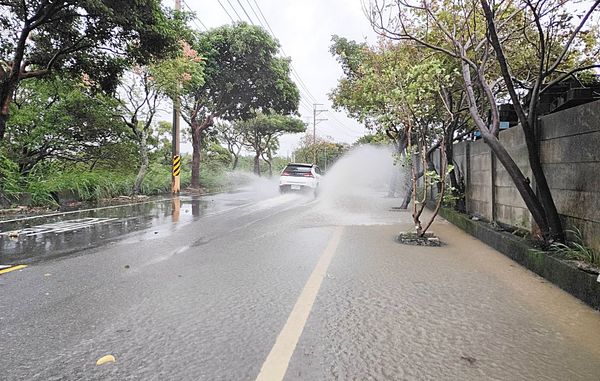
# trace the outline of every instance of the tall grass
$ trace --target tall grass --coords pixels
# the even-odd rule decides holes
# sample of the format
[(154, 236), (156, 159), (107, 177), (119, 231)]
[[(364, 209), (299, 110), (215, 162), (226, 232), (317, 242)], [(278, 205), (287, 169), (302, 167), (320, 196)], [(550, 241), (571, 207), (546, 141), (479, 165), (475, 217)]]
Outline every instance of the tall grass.
[(20, 179), (18, 165), (14, 162), (7, 158), (0, 152), (0, 196), (9, 201), (13, 201), (17, 199), (22, 191), (20, 183)]
[[(566, 244), (555, 242), (548, 249), (548, 251), (562, 258), (570, 260), (582, 261), (600, 268), (600, 254), (593, 249), (585, 245), (582, 232), (577, 227), (569, 230), (565, 230), (570, 240)], [(542, 252), (539, 250), (533, 250), (536, 252)]]
[(600, 268), (600, 253), (589, 247), (584, 244), (582, 232), (576, 228), (565, 231), (570, 238), (568, 244), (556, 243), (553, 244), (552, 251), (556, 252), (568, 259), (586, 262), (594, 265)]
[[(21, 179), (22, 185), (17, 184), (19, 180), (18, 174), (12, 177), (17, 183), (3, 181), (0, 189), (5, 195), (10, 194), (14, 200), (18, 199), (20, 194), (25, 193), (31, 194), (32, 206), (58, 207), (57, 199), (66, 196), (77, 200), (94, 202), (98, 200), (131, 195), (137, 173), (132, 172), (125, 174), (105, 169), (100, 169), (91, 171), (83, 167), (74, 167), (67, 170), (54, 169), (35, 172), (25, 179)], [(170, 166), (159, 164), (152, 164), (149, 168), (140, 190), (142, 195), (156, 195), (169, 193), (171, 189), (171, 170)], [(211, 192), (223, 190), (227, 185), (225, 171), (221, 168), (207, 168), (201, 170), (201, 184), (205, 190)], [(190, 185), (191, 176), (188, 169), (181, 172), (181, 186), (183, 190)], [(4, 190), (5, 186), (8, 191)]]

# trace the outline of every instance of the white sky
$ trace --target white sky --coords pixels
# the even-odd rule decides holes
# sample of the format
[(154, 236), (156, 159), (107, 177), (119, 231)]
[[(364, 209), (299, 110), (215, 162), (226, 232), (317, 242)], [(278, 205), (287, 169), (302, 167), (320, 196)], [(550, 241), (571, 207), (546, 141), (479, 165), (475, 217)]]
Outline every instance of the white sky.
[[(260, 15), (255, 3), (257, 3), (285, 52), (292, 60), (292, 65), (310, 93), (328, 112), (321, 113), (318, 118), (328, 118), (317, 125), (317, 135), (330, 137), (337, 142), (353, 143), (359, 137), (366, 133), (366, 129), (359, 123), (346, 117), (344, 113), (334, 112), (327, 95), (336, 85), (342, 74), (341, 68), (329, 52), (332, 35), (336, 34), (353, 40), (375, 42), (376, 37), (362, 11), (361, 0), (186, 0), (181, 2), (184, 10), (189, 6), (196, 14), (200, 22), (192, 23), (193, 27), (203, 31), (202, 23), (208, 29), (232, 22), (219, 3), (225, 7), (234, 20), (238, 20), (236, 13), (232, 10), (232, 6), (244, 21), (248, 21), (240, 3), (256, 25), (260, 25), (250, 6)], [(300, 111), (303, 120), (310, 123), (309, 129), (312, 133), (312, 105), (315, 101), (301, 86), (296, 79), (292, 77), (297, 83), (302, 95)], [(302, 134), (283, 136), (280, 140), (280, 149), (277, 155), (286, 156), (295, 149)], [(164, 5), (174, 7), (174, 0), (164, 0)], [(191, 151), (191, 147), (183, 145), (182, 151)]]

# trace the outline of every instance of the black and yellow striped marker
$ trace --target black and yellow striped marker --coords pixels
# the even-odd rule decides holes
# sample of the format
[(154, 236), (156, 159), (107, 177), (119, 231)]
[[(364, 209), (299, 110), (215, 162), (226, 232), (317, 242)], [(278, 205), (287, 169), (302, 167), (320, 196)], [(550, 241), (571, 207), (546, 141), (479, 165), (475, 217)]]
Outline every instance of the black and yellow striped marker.
[(173, 157), (172, 174), (175, 178), (176, 177), (180, 175), (181, 163), (181, 157), (178, 155), (177, 155)]

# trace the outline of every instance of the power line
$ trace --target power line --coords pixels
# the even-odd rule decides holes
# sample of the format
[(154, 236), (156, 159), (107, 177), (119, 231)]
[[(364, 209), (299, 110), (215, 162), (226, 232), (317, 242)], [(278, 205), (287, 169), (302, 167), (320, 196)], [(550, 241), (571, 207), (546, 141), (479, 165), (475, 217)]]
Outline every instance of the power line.
[[(314, 97), (306, 85), (297, 71), (294, 67), (292, 63), (290, 63), (291, 72), (292, 76), (296, 79), (301, 90), (305, 92), (310, 103), (316, 103), (317, 101), (316, 97)], [(253, 0), (255, 5), (263, 19), (265, 23), (263, 23), (250, 3), (250, 0), (246, 0), (257, 19), (263, 28), (268, 29), (273, 37), (276, 38), (276, 37), (269, 23), (256, 0)], [(280, 50), (285, 56), (289, 56), (285, 51), (283, 47), (280, 46)]]
[(307, 110), (312, 113), (312, 106), (305, 100), (301, 98), (300, 99), (300, 105), (302, 106)]
[(240, 6), (242, 10), (252, 25), (255, 25), (253, 21), (247, 12), (245, 8), (242, 4), (240, 0), (237, 0), (237, 2)]
[(352, 136), (347, 132), (351, 132), (353, 134), (358, 134), (356, 135), (361, 136), (365, 133), (356, 131), (350, 128), (340, 121), (337, 118), (334, 113), (332, 113), (328, 114), (332, 117), (332, 119), (342, 127), (343, 127), (341, 131), (347, 136), (355, 138), (357, 136)]
[(227, 15), (230, 19), (233, 25), (233, 23), (235, 23), (234, 19), (231, 16), (227, 10), (223, 5), (221, 2), (221, 0), (217, 0), (222, 9), (224, 10)]
[(193, 14), (194, 18), (193, 20), (192, 20), (198, 29), (201, 29), (198, 27), (198, 23), (197, 25), (196, 20), (201, 24), (204, 29), (205, 30), (209, 30), (201, 20), (191, 8), (185, 1), (186, 0), (182, 0), (182, 2), (187, 9)]
[[(312, 104), (317, 102), (316, 97), (313, 96), (295, 68), (294, 68), (292, 63), (290, 63), (290, 73), (297, 83), (298, 84), (301, 97), (300, 100), (300, 104), (307, 110), (312, 112)], [(246, 1), (257, 21), (264, 29), (269, 31), (272, 37), (276, 38), (271, 27), (256, 0), (253, 0), (256, 8), (251, 5), (250, 0), (246, 0)], [(232, 4), (231, 0), (226, 0), (229, 5), (234, 12), (239, 21), (244, 21), (233, 4)], [(237, 0), (237, 2), (248, 19), (253, 25), (255, 25), (252, 19), (241, 2)], [(226, 13), (232, 22), (233, 23), (234, 19), (220, 0), (218, 0), (221, 7)], [(288, 56), (284, 49), (280, 46), (280, 51), (286, 56)], [(262, 16), (262, 21), (260, 16)]]
[[(260, 7), (256, 1), (257, 0), (253, 0), (259, 12), (266, 24), (269, 30), (273, 36), (275, 35), (268, 22), (268, 21), (264, 15)], [(260, 17), (259, 20), (260, 22)]]
[[(312, 103), (316, 103), (317, 101), (316, 97), (314, 97), (304, 82), (301, 77), (292, 64), (290, 64), (291, 68), (291, 72), (293, 76), (297, 79), (298, 83), (303, 89), (307, 94), (309, 99)], [(276, 36), (271, 27), (260, 6), (256, 0), (253, 0), (254, 4), (255, 4), (258, 11), (264, 20), (266, 24), (263, 24), (259, 17), (255, 14), (259, 22), (263, 27), (263, 28), (268, 29), (273, 37), (276, 38)], [(283, 47), (280, 47), (281, 52), (286, 56), (289, 56), (285, 51)], [(252, 7), (250, 8), (254, 11)], [(249, 0), (247, 0), (249, 4)]]
[(230, 0), (227, 0), (227, 2), (231, 8), (232, 8), (236, 15), (239, 21), (242, 21), (242, 19), (233, 5), (231, 4)]
[[(301, 93), (301, 97), (306, 98), (307, 108), (312, 111), (311, 103), (316, 103), (316, 98), (311, 94), (306, 85), (293, 66), (290, 62), (290, 73), (296, 80), (299, 86), (299, 89)], [(246, 0), (252, 12), (255, 16), (258, 22), (265, 30), (269, 30), (272, 37), (276, 38), (270, 25), (261, 10), (259, 4), (254, 1), (256, 8), (264, 20), (265, 24), (258, 15), (255, 9), (252, 5), (249, 0)], [(244, 21), (240, 15), (237, 10), (229, 0), (226, 0), (230, 6), (234, 11), (239, 21)], [(255, 25), (244, 7), (239, 0), (236, 0), (242, 9), (245, 14), (253, 25)], [(281, 52), (286, 56), (288, 56), (282, 47), (280, 47)]]
[(253, 7), (249, 0), (246, 0), (246, 1), (250, 8), (252, 12), (260, 24), (264, 27), (264, 26), (261, 21), (259, 17)]

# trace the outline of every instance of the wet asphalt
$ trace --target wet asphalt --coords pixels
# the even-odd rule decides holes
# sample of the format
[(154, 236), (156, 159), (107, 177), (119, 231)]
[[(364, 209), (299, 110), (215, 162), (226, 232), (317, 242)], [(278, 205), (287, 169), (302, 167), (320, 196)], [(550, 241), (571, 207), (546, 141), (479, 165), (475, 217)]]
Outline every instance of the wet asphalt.
[[(0, 235), (0, 263), (29, 264), (25, 269), (0, 275), (0, 380), (255, 380), (335, 229), (342, 225), (342, 236), (285, 373), (285, 380), (600, 380), (600, 314), (442, 220), (433, 226), (445, 245), (439, 248), (403, 246), (393, 241), (397, 232), (410, 229), (410, 214), (389, 209), (397, 202), (379, 195), (325, 195), (318, 199), (295, 195), (282, 195), (250, 189), (200, 198), (181, 198), (178, 208), (171, 200), (59, 217), (51, 221), (14, 222), (0, 227), (2, 232), (25, 231), (29, 235)], [(81, 220), (74, 230), (61, 231), (65, 219)], [(109, 353), (117, 362), (98, 366), (95, 361)], [(41, 224), (52, 225), (44, 230), (34, 230)]]

